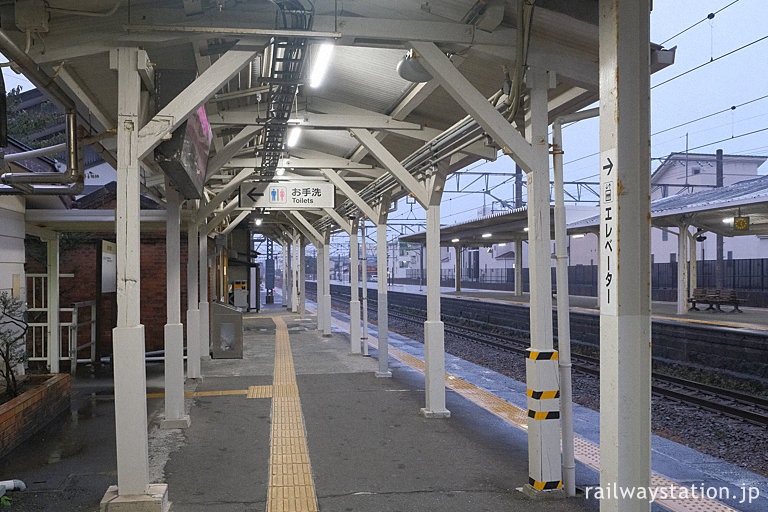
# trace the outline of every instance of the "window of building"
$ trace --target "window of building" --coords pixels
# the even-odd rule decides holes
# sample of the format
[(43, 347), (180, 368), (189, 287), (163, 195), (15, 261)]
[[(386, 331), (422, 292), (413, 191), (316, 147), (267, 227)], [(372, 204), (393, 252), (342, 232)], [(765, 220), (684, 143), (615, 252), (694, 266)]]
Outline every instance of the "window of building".
[(669, 233), (665, 230), (663, 230), (662, 233), (662, 241), (668, 241), (668, 237)]
[(675, 263), (676, 261), (676, 253), (670, 253), (670, 261), (671, 263)]
[(727, 251), (727, 258), (728, 260), (732, 260), (733, 258), (733, 251)]
[(695, 175), (700, 174), (701, 170), (700, 168), (693, 168), (692, 170), (692, 174)]

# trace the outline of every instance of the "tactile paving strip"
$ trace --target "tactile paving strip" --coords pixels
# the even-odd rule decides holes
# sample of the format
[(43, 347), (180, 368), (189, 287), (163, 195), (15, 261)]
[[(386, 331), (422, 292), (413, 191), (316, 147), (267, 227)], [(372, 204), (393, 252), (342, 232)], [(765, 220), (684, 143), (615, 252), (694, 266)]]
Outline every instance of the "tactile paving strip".
[[(658, 496), (668, 496), (667, 498), (659, 497), (655, 502), (674, 512), (737, 512), (737, 510), (715, 500), (707, 498), (699, 492), (685, 492), (687, 488), (662, 475), (653, 472), (651, 480), (651, 487), (658, 492)], [(527, 431), (527, 415), (525, 411), (476, 386), (446, 372), (446, 386), (454, 391), (513, 425)], [(599, 471), (599, 446), (579, 436), (574, 436), (575, 459)], [(389, 355), (422, 373), (424, 372), (424, 362), (416, 357), (389, 345)], [(348, 332), (349, 324), (333, 318), (333, 323)], [(369, 333), (368, 341), (373, 347), (378, 348), (378, 339)]]
[(272, 318), (276, 326), (276, 339), (273, 386), (251, 386), (248, 391), (248, 395), (267, 392), (267, 388), (272, 397), (272, 418), (270, 448), (269, 486), (267, 508), (267, 512), (316, 512), (318, 508), (315, 490), (309, 460), (306, 436), (287, 327), (283, 318), (276, 316)]

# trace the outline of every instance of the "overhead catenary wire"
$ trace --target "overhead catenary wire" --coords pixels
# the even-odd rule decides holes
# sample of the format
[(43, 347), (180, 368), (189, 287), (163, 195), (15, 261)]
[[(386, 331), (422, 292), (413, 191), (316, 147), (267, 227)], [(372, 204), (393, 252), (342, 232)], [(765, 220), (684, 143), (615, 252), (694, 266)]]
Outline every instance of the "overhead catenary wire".
[(659, 44), (663, 45), (694, 28), (705, 21), (714, 19), (715, 16), (729, 7), (739, 2), (741, 0), (734, 0), (729, 3), (723, 7), (718, 10), (708, 14), (707, 16), (665, 40)]
[(711, 59), (703, 63), (652, 86), (651, 89), (654, 89), (662, 85), (669, 83), (690, 73), (722, 59), (765, 40), (768, 39), (768, 34), (753, 41), (719, 56)]

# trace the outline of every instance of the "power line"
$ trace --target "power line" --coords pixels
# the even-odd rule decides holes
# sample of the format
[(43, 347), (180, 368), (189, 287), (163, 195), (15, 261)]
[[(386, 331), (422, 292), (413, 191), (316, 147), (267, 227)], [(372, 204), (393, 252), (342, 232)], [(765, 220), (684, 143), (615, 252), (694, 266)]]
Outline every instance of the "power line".
[(710, 60), (704, 63), (694, 67), (677, 75), (659, 83), (650, 88), (653, 89), (677, 79), (710, 64), (760, 42), (764, 40), (768, 39), (768, 35), (766, 35), (742, 46)]
[[(689, 148), (688, 147), (688, 151), (691, 151), (703, 148), (709, 146), (736, 139), (747, 136), (766, 131), (768, 131), (768, 126), (763, 128), (759, 129), (748, 132), (742, 134), (736, 135), (715, 141)], [(667, 157), (657, 157), (652, 159), (659, 160)], [(677, 153), (682, 153), (685, 151), (680, 151)]]
[(672, 36), (659, 44), (663, 45), (679, 36), (702, 23), (708, 20), (712, 20), (716, 15), (729, 7), (735, 4), (741, 0), (734, 0), (720, 9), (712, 13), (710, 13), (704, 18), (698, 21), (692, 25), (681, 31)]

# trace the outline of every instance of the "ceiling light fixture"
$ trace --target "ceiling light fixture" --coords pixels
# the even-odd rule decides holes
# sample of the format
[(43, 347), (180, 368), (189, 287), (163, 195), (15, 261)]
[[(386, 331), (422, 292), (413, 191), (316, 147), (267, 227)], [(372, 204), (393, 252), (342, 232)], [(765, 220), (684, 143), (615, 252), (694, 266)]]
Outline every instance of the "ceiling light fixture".
[(574, 239), (583, 238), (586, 236), (583, 234), (574, 234), (576, 235), (572, 235), (573, 240)]
[(734, 218), (733, 217), (723, 218), (722, 222), (727, 224), (731, 224), (734, 222)]
[(283, 176), (285, 172), (285, 168), (281, 167), (277, 167), (275, 172), (277, 176)]
[(329, 67), (334, 45), (331, 43), (323, 43), (315, 47), (316, 53), (315, 59), (311, 70), (309, 84), (310, 88), (316, 88), (321, 85)]
[(452, 244), (453, 243), (456, 243), (460, 241), (460, 239), (458, 238), (455, 238), (451, 239)]
[(501, 243), (496, 245), (499, 247), (504, 247), (508, 244), (504, 243)]
[(488, 238), (492, 236), (492, 234), (490, 233), (485, 233), (480, 236), (483, 238)]
[(526, 226), (523, 230), (524, 232), (528, 232), (529, 230), (528, 226), (527, 228)]
[(255, 220), (255, 225), (257, 226), (261, 226), (263, 221), (264, 220), (260, 217), (257, 217)]
[(299, 140), (302, 131), (300, 127), (296, 126), (288, 130), (286, 145), (289, 147), (295, 147)]

